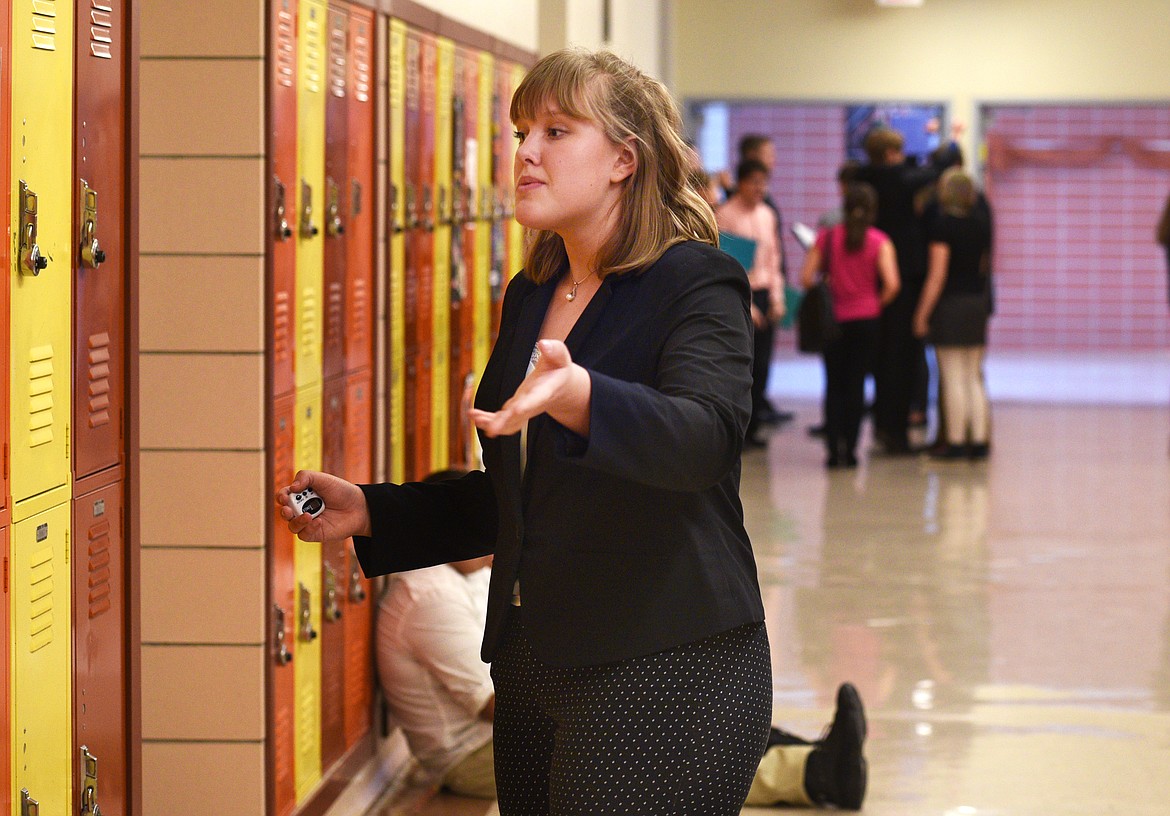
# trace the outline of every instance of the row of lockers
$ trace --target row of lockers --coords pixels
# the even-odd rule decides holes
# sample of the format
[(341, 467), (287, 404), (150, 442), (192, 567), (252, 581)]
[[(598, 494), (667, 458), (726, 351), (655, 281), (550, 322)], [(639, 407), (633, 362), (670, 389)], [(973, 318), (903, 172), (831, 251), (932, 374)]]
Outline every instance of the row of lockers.
[(0, 435), (4, 456), (0, 494), (0, 530), (5, 582), (0, 618), (4, 703), (0, 708), (0, 813), (68, 813), (124, 812), (126, 781), (126, 658), (124, 480), (126, 153), (126, 22), (121, 2), (83, 3), (56, 1), (0, 4), (0, 182), (8, 192), (0, 200), (8, 235), (0, 249), (7, 270), (0, 281), (0, 344), (10, 372), (0, 383)]
[[(353, 4), (320, 0), (282, 0), (271, 5), (268, 97), (271, 176), (268, 252), (272, 487), (287, 485), (298, 468), (324, 469), (358, 482), (374, 478), (376, 447), (385, 451), (385, 476), (398, 481), (474, 460), (473, 435), (466, 420), (467, 402), (497, 326), (506, 270), (519, 268), (522, 234), (510, 214), (512, 143), (506, 108), (523, 69), (520, 65)], [(310, 798), (325, 775), (369, 732), (373, 697), (371, 588), (361, 576), (350, 542), (317, 544), (299, 541), (275, 524), (270, 549), (271, 612), (269, 799), (272, 813), (290, 814)], [(378, 377), (385, 383), (384, 428), (374, 428)], [(379, 311), (387, 316), (380, 343), (376, 326)], [(375, 154), (379, 141), (387, 146), (384, 166)], [(378, 122), (379, 102), (388, 114)]]

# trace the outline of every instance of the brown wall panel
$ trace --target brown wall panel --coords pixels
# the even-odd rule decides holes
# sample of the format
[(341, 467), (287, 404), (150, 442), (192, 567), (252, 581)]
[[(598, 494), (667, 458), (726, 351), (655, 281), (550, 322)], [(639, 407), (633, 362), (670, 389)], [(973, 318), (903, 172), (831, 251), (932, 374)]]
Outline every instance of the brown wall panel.
[(348, 58), (349, 79), (347, 145), (348, 182), (343, 191), (348, 214), (346, 239), (345, 352), (344, 370), (348, 373), (372, 366), (375, 329), (375, 229), (375, 135), (374, 14), (366, 9), (350, 7)]
[(73, 542), (72, 550), (74, 642), (74, 737), (73, 750), (75, 785), (74, 813), (89, 813), (97, 805), (105, 814), (126, 812), (127, 748), (124, 726), (126, 691), (126, 628), (124, 571), (123, 482), (119, 480), (78, 496), (73, 502)]
[(73, 470), (78, 479), (119, 463), (121, 452), (125, 353), (123, 292), (125, 271), (124, 208), (125, 162), (125, 33), (124, 2), (108, 2), (99, 9), (87, 3), (77, 3), (74, 213), (75, 329), (74, 333)]
[(326, 43), (325, 159), (324, 223), (325, 231), (324, 254), (324, 315), (322, 376), (326, 380), (339, 376), (345, 372), (344, 344), (347, 316), (345, 312), (347, 223), (346, 164), (348, 116), (348, 76), (347, 63), (348, 13), (345, 7), (330, 3), (327, 16)]
[[(269, 710), (267, 714), (271, 752), (269, 779), (270, 812), (279, 816), (286, 816), (294, 810), (296, 804), (294, 711), (295, 707), (295, 677), (294, 673), (296, 612), (295, 602), (296, 584), (294, 561), (295, 537), (284, 524), (274, 523), (272, 529), (271, 561), (269, 565), (272, 603), (269, 637), (270, 649), (267, 654), (269, 670)], [(272, 492), (289, 484), (295, 475), (295, 433), (296, 399), (294, 394), (275, 399), (269, 443), (272, 454)]]

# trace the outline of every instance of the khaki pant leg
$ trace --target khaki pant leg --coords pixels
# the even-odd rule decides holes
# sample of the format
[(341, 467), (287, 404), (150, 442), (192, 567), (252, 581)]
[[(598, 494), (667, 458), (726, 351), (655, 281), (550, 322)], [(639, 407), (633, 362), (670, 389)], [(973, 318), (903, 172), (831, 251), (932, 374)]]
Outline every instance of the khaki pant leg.
[(780, 804), (809, 806), (814, 805), (804, 788), (804, 774), (808, 757), (814, 747), (810, 745), (777, 745), (767, 750), (758, 767), (745, 804), (749, 806), (771, 806)]
[(486, 799), (496, 799), (496, 791), (494, 769), (493, 742), (489, 741), (471, 754), (449, 771), (442, 781), (442, 786), (458, 795)]

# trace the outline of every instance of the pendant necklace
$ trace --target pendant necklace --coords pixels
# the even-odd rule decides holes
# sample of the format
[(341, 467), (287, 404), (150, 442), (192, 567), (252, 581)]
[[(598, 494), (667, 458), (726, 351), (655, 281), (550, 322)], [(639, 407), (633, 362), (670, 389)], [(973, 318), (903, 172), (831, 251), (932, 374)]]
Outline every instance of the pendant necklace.
[(572, 288), (570, 292), (566, 293), (565, 298), (566, 300), (571, 302), (575, 299), (579, 285), (595, 273), (591, 272), (584, 276), (579, 280), (573, 280), (570, 272), (569, 276), (572, 283)]

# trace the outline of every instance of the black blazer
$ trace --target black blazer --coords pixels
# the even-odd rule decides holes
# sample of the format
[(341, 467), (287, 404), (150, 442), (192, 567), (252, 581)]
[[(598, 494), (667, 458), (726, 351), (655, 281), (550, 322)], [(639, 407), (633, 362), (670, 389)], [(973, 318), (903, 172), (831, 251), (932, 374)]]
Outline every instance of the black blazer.
[[(544, 414), (529, 421), (527, 470), (521, 475), (519, 435), (482, 440), (485, 470), (443, 483), (363, 486), (372, 518), (373, 537), (354, 539), (364, 574), (370, 576), (495, 553), (482, 658), (490, 662), (501, 640), (516, 577), (520, 580), (525, 628), (536, 657), (561, 667), (594, 665), (652, 653), (764, 619), (756, 569), (739, 499), (740, 453), (750, 409), (752, 335), (746, 274), (731, 257), (705, 244), (690, 242), (673, 247), (642, 273), (607, 276), (566, 339), (573, 360), (589, 370), (592, 384), (590, 437), (584, 440)], [(557, 280), (539, 286), (518, 275), (506, 291), (499, 336), (477, 392), (476, 407), (494, 411), (521, 383)]]

